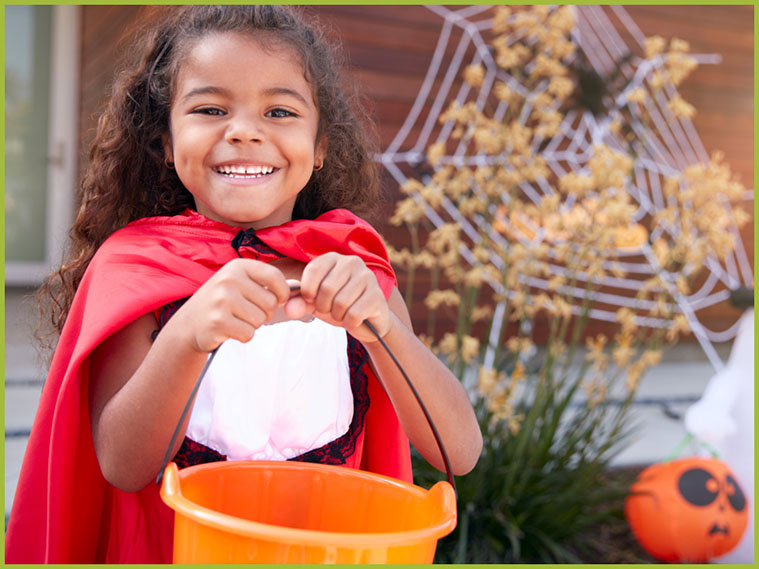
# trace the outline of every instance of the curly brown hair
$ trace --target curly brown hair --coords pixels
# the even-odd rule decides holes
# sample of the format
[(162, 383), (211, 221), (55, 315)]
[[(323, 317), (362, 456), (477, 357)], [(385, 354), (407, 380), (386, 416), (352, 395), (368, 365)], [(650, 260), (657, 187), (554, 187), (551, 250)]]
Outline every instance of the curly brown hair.
[(47, 315), (55, 337), (61, 331), (78, 286), (94, 254), (107, 237), (130, 222), (143, 217), (177, 214), (194, 204), (193, 197), (182, 184), (174, 171), (166, 168), (162, 137), (169, 129), (169, 117), (175, 78), (187, 52), (208, 34), (231, 32), (252, 34), (265, 45), (285, 46), (295, 51), (304, 67), (304, 75), (312, 86), (319, 114), (318, 136), (328, 140), (328, 156), (322, 169), (314, 174), (297, 198), (293, 215), (294, 219), (312, 219), (333, 208), (346, 208), (359, 215), (369, 216), (379, 200), (379, 184), (372, 139), (368, 134), (369, 125), (358, 119), (364, 116), (355, 91), (349, 96), (343, 88), (339, 51), (324, 39), (322, 32), (310, 24), (293, 7), (253, 5), (196, 5), (192, 6), (168, 6), (155, 10), (155, 16), (137, 33), (131, 50), (135, 56), (117, 76), (107, 106), (99, 119), (95, 139), (89, 154), (89, 163), (81, 185), (81, 205), (71, 231), (71, 241), (67, 258), (59, 269), (50, 275), (39, 290), (42, 319)]

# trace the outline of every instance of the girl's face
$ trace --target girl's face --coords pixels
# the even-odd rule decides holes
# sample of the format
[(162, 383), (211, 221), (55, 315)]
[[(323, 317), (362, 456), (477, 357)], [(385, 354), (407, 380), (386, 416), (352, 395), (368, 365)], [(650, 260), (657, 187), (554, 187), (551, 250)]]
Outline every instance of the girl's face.
[(309, 180), (315, 166), (324, 160), (326, 144), (324, 140), (317, 142), (318, 114), (311, 87), (305, 78), (302, 65), (291, 49), (274, 45), (266, 50), (254, 38), (238, 33), (223, 33), (206, 36), (194, 45), (178, 70), (170, 113), (170, 131), (165, 138), (164, 147), (168, 159), (173, 161), (180, 180), (194, 196), (198, 212), (209, 218), (234, 226), (261, 228), (278, 225), (291, 220), (296, 197)]

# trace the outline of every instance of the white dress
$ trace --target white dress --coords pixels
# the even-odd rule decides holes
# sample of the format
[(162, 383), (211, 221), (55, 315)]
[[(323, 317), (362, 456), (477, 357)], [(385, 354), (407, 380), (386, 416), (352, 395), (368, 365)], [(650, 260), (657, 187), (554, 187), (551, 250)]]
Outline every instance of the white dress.
[(322, 446), (340, 437), (348, 431), (354, 413), (345, 330), (316, 319), (311, 322), (289, 321), (260, 327), (247, 344), (230, 339), (221, 345), (198, 391), (186, 433), (187, 437), (224, 455), (229, 459), (286, 460)]

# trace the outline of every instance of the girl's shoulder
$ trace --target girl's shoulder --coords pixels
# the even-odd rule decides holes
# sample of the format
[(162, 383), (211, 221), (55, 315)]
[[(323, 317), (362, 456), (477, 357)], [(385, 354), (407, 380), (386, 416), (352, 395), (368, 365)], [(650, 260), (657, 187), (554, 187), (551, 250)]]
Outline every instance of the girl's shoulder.
[(109, 236), (104, 245), (122, 244), (136, 239), (143, 240), (172, 238), (183, 239), (195, 237), (207, 240), (216, 238), (229, 241), (229, 235), (234, 236), (238, 229), (216, 221), (209, 219), (193, 210), (187, 209), (181, 213), (173, 216), (158, 216), (142, 218), (129, 223)]
[(211, 229), (234, 233), (235, 229), (223, 223), (209, 219), (196, 211), (188, 208), (179, 214), (172, 216), (158, 216), (141, 218), (131, 222), (119, 231), (129, 230), (134, 231), (150, 231), (150, 228), (155, 231), (159, 231), (163, 228), (188, 228)]
[(189, 209), (175, 216), (159, 216), (143, 218), (131, 222), (124, 227), (112, 233), (100, 247), (93, 258), (93, 263), (106, 262), (115, 256), (121, 259), (128, 255), (135, 259), (144, 258), (150, 259), (152, 255), (168, 253), (180, 256), (197, 256), (197, 248), (201, 247), (215, 250), (219, 246), (229, 245), (238, 229), (230, 227), (222, 223), (211, 220)]
[(346, 209), (339, 208), (330, 210), (322, 214), (313, 220), (313, 224), (323, 224), (326, 229), (330, 224), (334, 224), (335, 228), (340, 228), (350, 230), (355, 229), (361, 231), (365, 231), (370, 234), (380, 237), (379, 233), (369, 222), (352, 212)]

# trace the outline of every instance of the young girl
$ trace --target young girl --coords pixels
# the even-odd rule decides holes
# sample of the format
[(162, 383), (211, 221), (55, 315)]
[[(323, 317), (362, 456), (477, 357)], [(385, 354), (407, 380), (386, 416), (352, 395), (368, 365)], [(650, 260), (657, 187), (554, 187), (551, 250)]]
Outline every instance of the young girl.
[(101, 118), (74, 233), (73, 255), (45, 285), (54, 302), (53, 322), (62, 330), (25, 457), (6, 539), (7, 562), (171, 562), (173, 513), (161, 502), (155, 482), (181, 414), (209, 354), (219, 347), (200, 388), (170, 454), (180, 466), (227, 459), (308, 460), (360, 468), (411, 480), (408, 440), (438, 469), (444, 466), (430, 429), (402, 376), (364, 321), (373, 325), (412, 378), (439, 431), (457, 475), (472, 469), (481, 450), (481, 437), (472, 408), (460, 383), (414, 335), (379, 235), (349, 210), (364, 211), (376, 202), (377, 181), (364, 136), (342, 93), (331, 55), (321, 38), (289, 8), (266, 6), (193, 6), (166, 9), (136, 46), (144, 46), (142, 58), (118, 78), (109, 107)]

